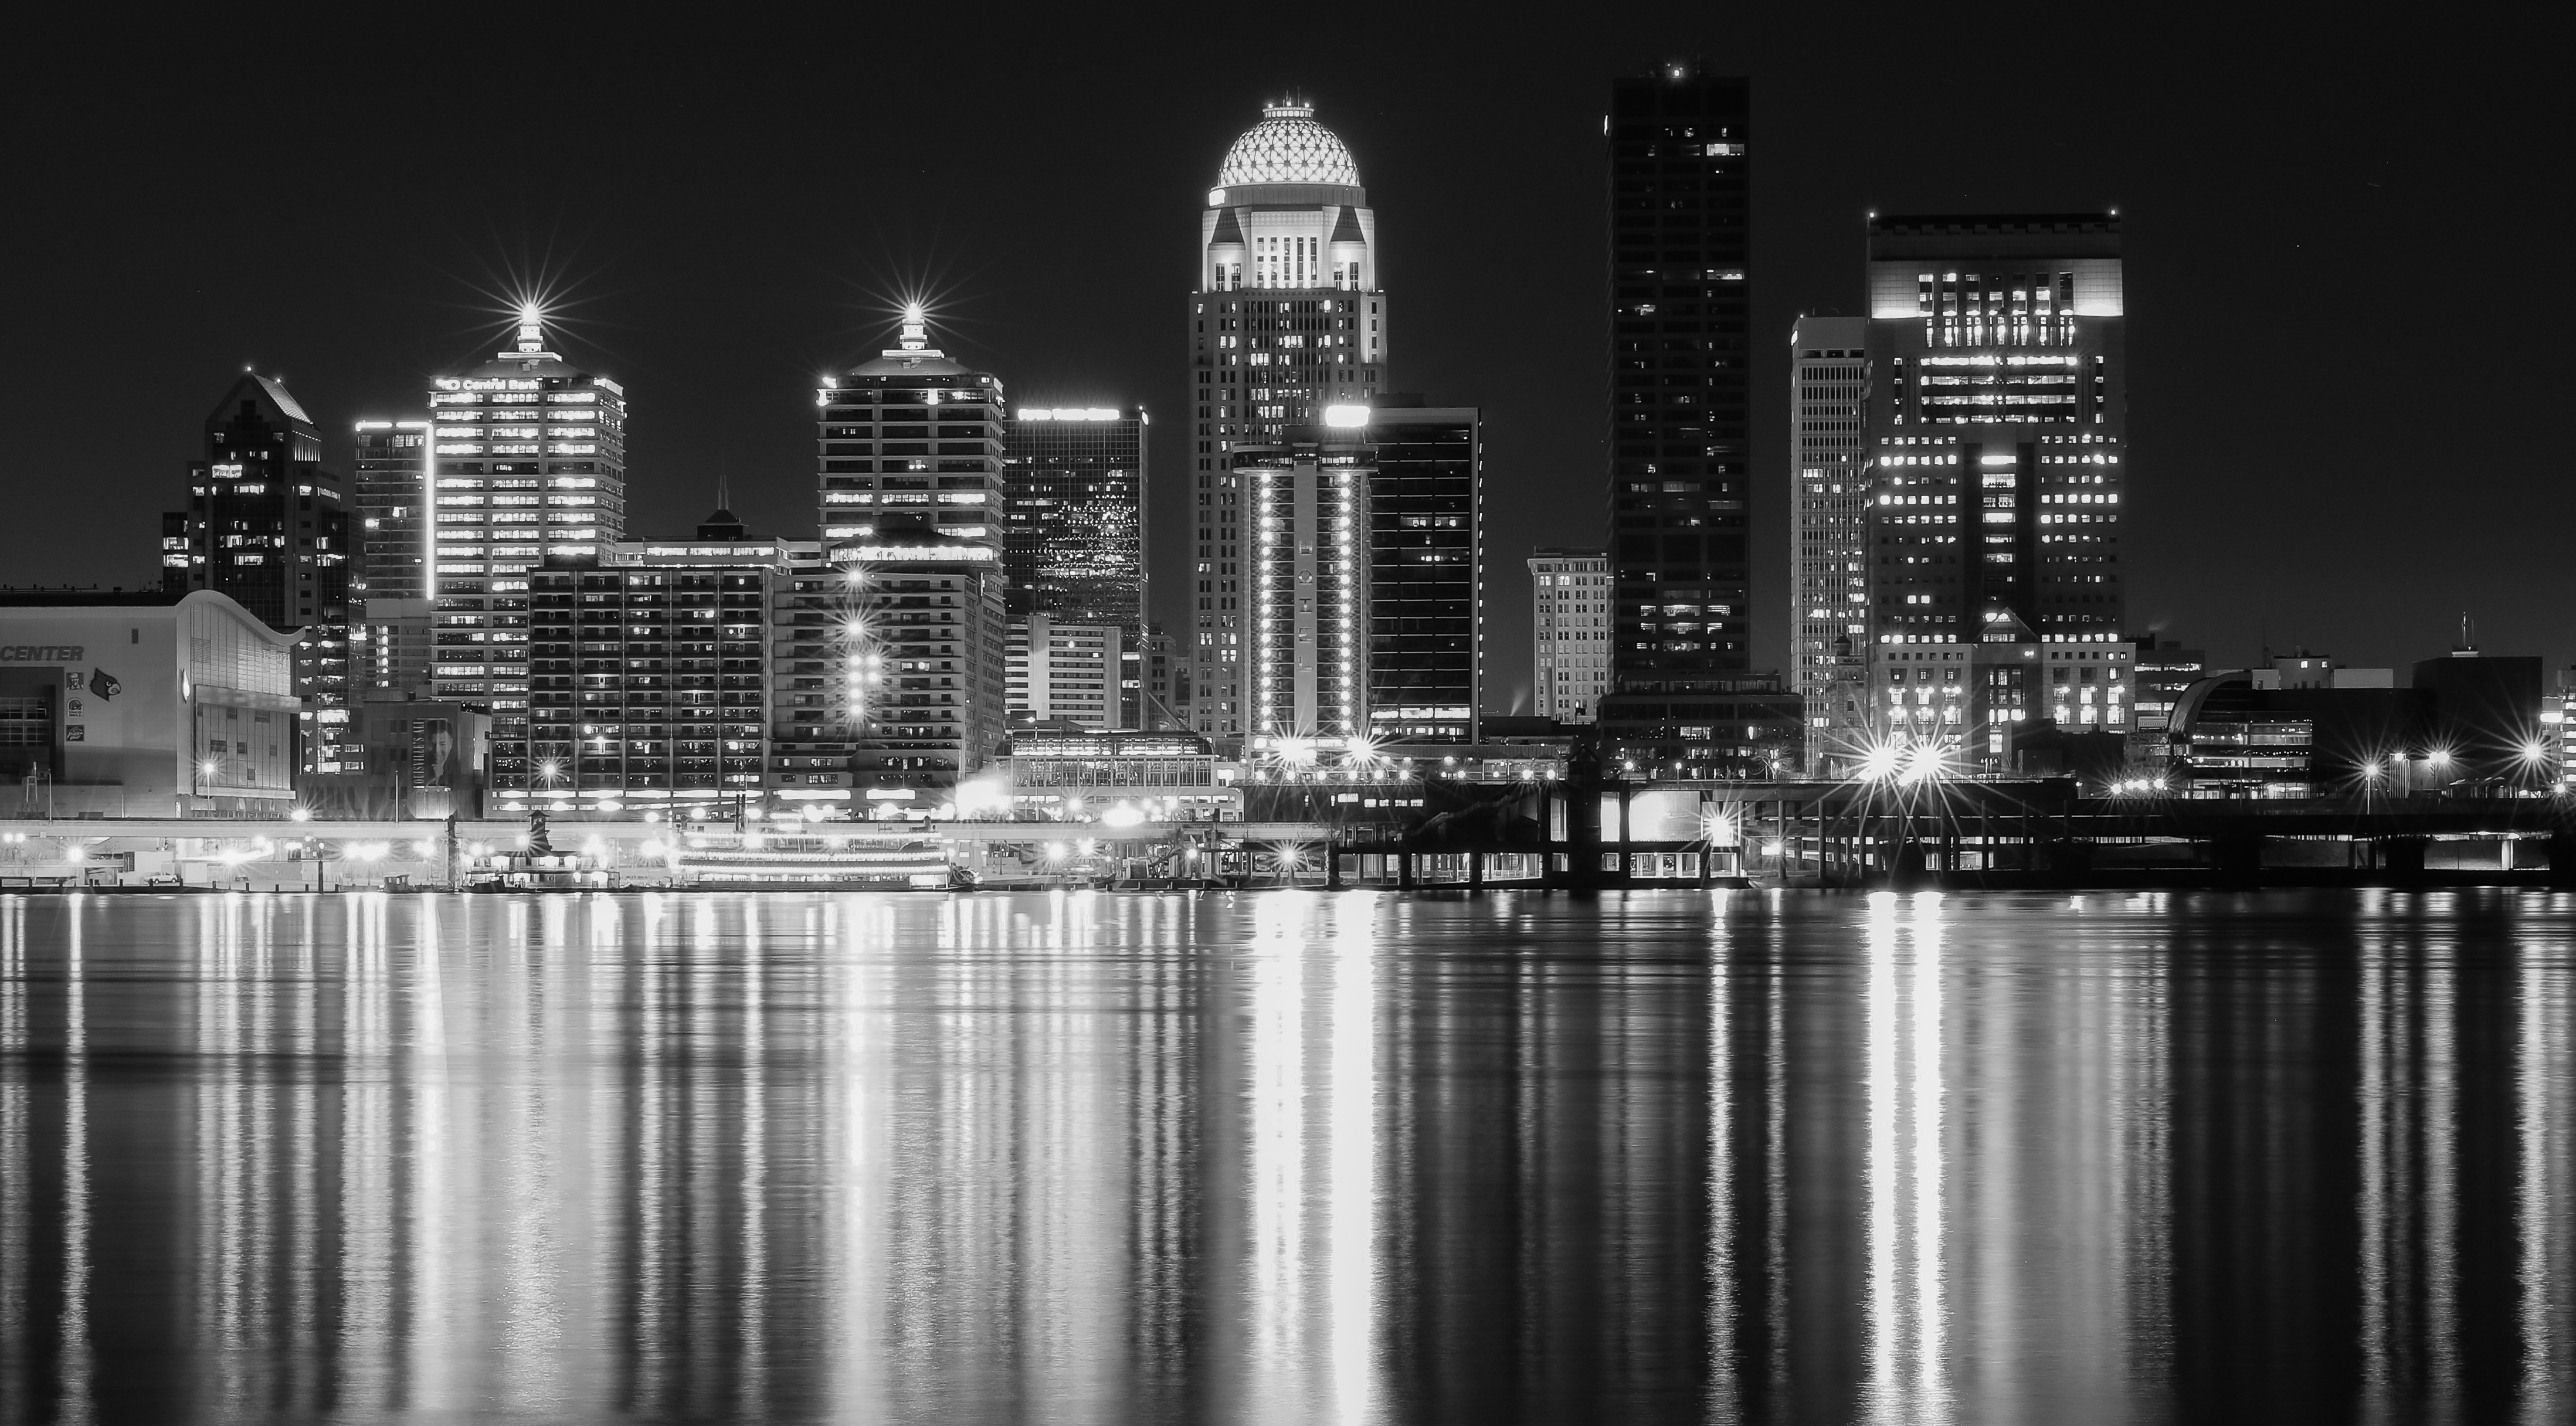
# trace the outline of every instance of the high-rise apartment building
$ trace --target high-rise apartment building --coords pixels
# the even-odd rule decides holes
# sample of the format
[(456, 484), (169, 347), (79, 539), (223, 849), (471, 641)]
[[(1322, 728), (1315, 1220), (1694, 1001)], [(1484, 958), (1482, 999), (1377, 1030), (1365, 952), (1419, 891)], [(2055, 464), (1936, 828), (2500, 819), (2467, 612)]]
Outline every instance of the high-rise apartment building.
[[(530, 574), (530, 795), (541, 805), (576, 799), (580, 810), (649, 810), (692, 799), (744, 796), (757, 805), (772, 780), (769, 752), (772, 722), (792, 726), (804, 700), (769, 677), (774, 616), (788, 614), (782, 637), (795, 637), (794, 606), (780, 603), (798, 563), (824, 577), (812, 545), (704, 537), (693, 540), (612, 542), (595, 555), (559, 559)], [(836, 758), (816, 786), (846, 788), (846, 760)], [(796, 786), (803, 790), (813, 769), (797, 769)], [(515, 811), (520, 793), (513, 791), (501, 807)]]
[(1254, 730), (1242, 693), (1248, 638), (1250, 541), (1246, 497), (1231, 456), (1242, 445), (1275, 445), (1292, 429), (1314, 425), (1329, 405), (1364, 403), (1386, 388), (1388, 300), (1379, 287), (1373, 214), (1348, 148), (1300, 101), (1265, 106), (1262, 121), (1237, 139), (1221, 164), (1202, 213), (1200, 273), (1189, 306), (1194, 402), (1193, 716), (1200, 731), (1227, 737)]
[(1147, 417), (1141, 408), (1021, 408), (1005, 426), (1004, 564), (1008, 612), (1015, 621), (1041, 613), (1069, 623), (1117, 625), (1132, 645), (1144, 628), (1147, 599)]
[(436, 697), (489, 704), (494, 714), (492, 787), (503, 793), (532, 786), (528, 746), (528, 624), (530, 572), (545, 560), (590, 558), (624, 536), (626, 400), (618, 382), (576, 368), (548, 345), (540, 312), (523, 310), (512, 346), (478, 365), (434, 380), (429, 393), (435, 475), (430, 495), (434, 616), (432, 682)]
[(1080, 624), (1060, 621), (1046, 614), (1035, 614), (1010, 625), (1006, 658), (1007, 708), (1013, 722), (1065, 720), (1110, 731), (1125, 726), (1120, 681), (1126, 663), (1126, 629), (1114, 624)]
[(882, 801), (902, 801), (946, 788), (993, 756), (1005, 728), (1004, 391), (1001, 381), (930, 348), (924, 313), (907, 309), (897, 346), (832, 378), (817, 392), (821, 553), (842, 584), (803, 591), (813, 600), (840, 599), (842, 619), (817, 605), (798, 618), (840, 630), (840, 644), (829, 654), (798, 658), (782, 677), (812, 680), (819, 716), (790, 730), (810, 761), (845, 755), (855, 785)]
[(2120, 536), (2126, 483), (2124, 298), (2117, 217), (2105, 214), (2045, 215), (1873, 216), (1868, 229), (1869, 362), (1874, 380), (1868, 440), (1874, 471), (1868, 549), (1872, 595), (1871, 698), (1879, 728), (1911, 738), (1955, 743), (1974, 766), (2008, 768), (2014, 728), (2046, 719), (2067, 730), (2128, 731), (2135, 705), (2134, 646), (2122, 633), (2125, 605)]
[(1529, 559), (1533, 597), (1533, 658), (1536, 715), (1570, 723), (1594, 721), (1596, 702), (1609, 690), (1610, 602), (1609, 562), (1602, 550), (1573, 548), (1540, 548)]
[(1376, 742), (1474, 742), (1482, 692), (1482, 449), (1480, 412), (1474, 407), (1430, 407), (1408, 397), (1384, 397), (1365, 414), (1370, 569), (1367, 714), (1371, 735)]
[[(1251, 536), (1245, 561), (1248, 608), (1245, 675), (1236, 689), (1247, 719), (1247, 751), (1301, 758), (1370, 738), (1367, 710), (1371, 639), (1370, 452), (1355, 419), (1350, 427), (1297, 430), (1274, 445), (1240, 445), (1230, 454)], [(1197, 695), (1203, 704), (1213, 691), (1202, 688)]]
[(278, 380), (245, 373), (205, 421), (206, 458), (190, 463), (188, 507), (163, 516), (163, 590), (174, 597), (200, 588), (221, 593), (278, 631), (296, 633), (292, 693), (301, 702), (295, 758), (301, 773), (337, 773), (347, 724), (350, 681), (348, 637), (350, 541), (340, 478), (324, 469), (318, 427), (293, 395)]
[(1808, 767), (1818, 769), (1828, 750), (1857, 748), (1866, 738), (1869, 625), (1866, 541), (1869, 479), (1866, 446), (1868, 375), (1866, 318), (1804, 316), (1792, 328), (1791, 452), (1792, 468), (1791, 574), (1792, 684), (1804, 702)]
[(1613, 575), (1613, 690), (1597, 714), (1622, 768), (1696, 777), (1765, 775), (1796, 733), (1801, 711), (1772, 677), (1751, 675), (1749, 291), (1750, 287), (1749, 82), (1711, 73), (1704, 62), (1678, 62), (1614, 81), (1605, 128), (1611, 199), (1610, 557)]

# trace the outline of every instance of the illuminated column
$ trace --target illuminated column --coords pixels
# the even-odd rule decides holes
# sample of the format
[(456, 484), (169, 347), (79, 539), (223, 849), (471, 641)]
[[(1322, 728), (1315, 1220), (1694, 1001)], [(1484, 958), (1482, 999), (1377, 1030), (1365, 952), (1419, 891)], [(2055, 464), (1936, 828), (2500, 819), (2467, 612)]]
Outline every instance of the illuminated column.
[(1249, 581), (1252, 623), (1241, 701), (1252, 719), (1250, 746), (1278, 751), (1283, 740), (1307, 753), (1366, 735), (1368, 711), (1370, 572), (1366, 549), (1371, 453), (1355, 431), (1348, 437), (1299, 432), (1287, 444), (1239, 451), (1234, 467), (1255, 527)]

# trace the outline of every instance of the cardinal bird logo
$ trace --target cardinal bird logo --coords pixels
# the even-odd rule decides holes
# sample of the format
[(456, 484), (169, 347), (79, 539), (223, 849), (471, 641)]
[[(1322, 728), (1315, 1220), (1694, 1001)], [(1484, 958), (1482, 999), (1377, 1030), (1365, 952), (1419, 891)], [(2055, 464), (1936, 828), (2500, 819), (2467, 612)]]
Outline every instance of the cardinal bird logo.
[(120, 681), (103, 669), (94, 669), (90, 681), (90, 691), (103, 702), (109, 700), (122, 691)]

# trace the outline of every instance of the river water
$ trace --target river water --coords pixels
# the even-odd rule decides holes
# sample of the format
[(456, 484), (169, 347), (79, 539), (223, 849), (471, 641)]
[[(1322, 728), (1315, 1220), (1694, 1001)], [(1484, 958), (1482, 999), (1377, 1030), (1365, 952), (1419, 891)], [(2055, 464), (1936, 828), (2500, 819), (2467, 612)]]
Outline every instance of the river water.
[(2011, 1422), (2576, 1420), (2576, 898), (2535, 893), (1867, 896), (1722, 892), (1447, 899), (1289, 892), (1181, 895), (0, 897), (0, 1421)]

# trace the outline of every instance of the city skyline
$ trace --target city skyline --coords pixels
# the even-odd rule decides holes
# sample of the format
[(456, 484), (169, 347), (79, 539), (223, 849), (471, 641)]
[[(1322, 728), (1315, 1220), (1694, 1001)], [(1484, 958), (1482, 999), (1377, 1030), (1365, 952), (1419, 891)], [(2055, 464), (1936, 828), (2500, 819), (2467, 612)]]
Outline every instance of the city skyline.
[[(163, 272), (86, 285), (102, 316), (54, 326), (77, 349), (124, 325), (139, 301), (171, 311), (82, 466), (157, 507), (207, 386), (250, 363), (289, 382), (324, 426), (327, 467), (348, 475), (350, 422), (405, 413), (402, 397), (507, 330), (500, 300), (465, 321), (472, 271), (558, 238), (557, 259), (528, 264), (564, 276), (560, 343), (577, 363), (627, 382), (640, 412), (632, 530), (686, 530), (725, 476), (756, 532), (795, 534), (797, 395), (818, 372), (882, 341), (905, 268), (943, 275), (936, 335), (1009, 379), (1017, 402), (1137, 405), (1176, 416), (1153, 432), (1162, 471), (1182, 470), (1184, 378), (1151, 312), (1187, 287), (1188, 252), (1170, 232), (1199, 204), (1213, 159), (1261, 100), (1300, 90), (1351, 146), (1388, 228), (1384, 288), (1407, 292), (1407, 358), (1397, 386), (1483, 407), (1497, 452), (1494, 558), (1567, 539), (1537, 517), (1561, 470), (1588, 482), (1602, 464), (1589, 392), (1598, 382), (1598, 121), (1609, 76), (1692, 48), (1792, 115), (1757, 166), (1757, 250), (1765, 255), (1752, 339), (1782, 342), (1800, 311), (1859, 310), (1850, 277), (1866, 212), (2122, 208), (2142, 295), (2159, 315), (2138, 334), (2137, 440), (2145, 452), (2219, 451), (2219, 458), (2157, 459), (2158, 490), (2138, 498), (2130, 623), (2250, 663), (2263, 644), (2317, 648), (2354, 663), (2394, 663), (2475, 613), (2487, 641), (2566, 662), (2568, 641), (2545, 617), (2557, 576), (2507, 543), (2472, 560), (2440, 548), (2470, 512), (2436, 507), (2430, 537), (2313, 497), (2302, 474), (2257, 457), (2218, 371), (2265, 348), (2220, 319), (2257, 288), (2207, 251), (2258, 253), (2259, 288), (2318, 299), (2389, 256), (2395, 239), (2258, 187), (2252, 161), (2207, 142), (2224, 113), (2165, 116), (2183, 127), (2144, 154), (2139, 117), (2112, 112), (2098, 138), (2038, 137), (1932, 110), (1924, 147), (1858, 164), (1824, 157), (1833, 137), (1887, 111), (1862, 103), (1848, 119), (1812, 114), (1789, 57), (1795, 27), (1741, 41), (1624, 35), (1560, 57), (1493, 48), (1476, 83), (1508, 92), (1473, 113), (1501, 157), (1409, 121), (1425, 103), (1374, 84), (1375, 64), (1284, 50), (1257, 73), (1191, 77), (1153, 134), (1134, 133), (1114, 100), (1054, 117), (1109, 148), (1143, 240), (1064, 238), (1056, 259), (1074, 271), (1102, 263), (1142, 294), (1136, 310), (1105, 319), (1031, 286), (1050, 268), (971, 220), (977, 198), (923, 163), (884, 172), (869, 224), (758, 274), (711, 252), (703, 275), (670, 261), (644, 237), (607, 240), (575, 208), (495, 194), (449, 204), (415, 232), (327, 256), (281, 236), (216, 303), (173, 292)], [(1443, 224), (1474, 225), (1457, 205), (1504, 168), (1522, 192), (1561, 191), (1564, 215), (1519, 218), (1539, 271), (1511, 304), (1491, 300), (1494, 257), (1439, 241)], [(1756, 483), (1773, 495), (1752, 531), (1756, 588), (1786, 587), (1787, 363), (1757, 365), (1751, 413)], [(63, 498), (37, 478), (32, 514), (0, 547), (18, 582), (145, 583), (135, 542), (104, 528), (88, 551), (32, 536)], [(2405, 463), (2355, 436), (2386, 377), (2321, 384), (2316, 469), (2394, 496)], [(1157, 618), (1182, 629), (1188, 516), (1166, 476), (1153, 523)], [(1497, 649), (1487, 706), (1526, 706), (1526, 601), (1489, 598)], [(2466, 189), (2455, 217), (2413, 204), (2404, 241), (2438, 267), (2494, 199)], [(2388, 202), (2341, 149), (2287, 187), (2308, 195), (2329, 177), (2358, 204)], [(1752, 667), (1788, 672), (1787, 608), (1757, 604)], [(2497, 499), (2549, 506), (2542, 465), (2499, 472)], [(2303, 70), (2279, 79), (2324, 114), (2358, 97)], [(2256, 494), (2242, 527), (2204, 528), (2194, 512), (2239, 489)], [(2312, 576), (2373, 558), (2406, 562), (2395, 578), (2346, 583)], [(2445, 303), (2394, 315), (2390, 346), (2430, 333)], [(7, 458), (26, 477), (62, 465), (49, 434)], [(48, 363), (33, 384), (80, 408), (64, 363)], [(1866, 42), (1853, 51), (1854, 75), (1884, 74), (1892, 60)], [(2294, 518), (2313, 537), (2285, 545), (2258, 532)], [(778, 201), (749, 182), (735, 189), (746, 214)], [(676, 363), (681, 350), (726, 354), (704, 372)], [(2358, 333), (2362, 323), (2324, 302), (2321, 319)], [(2461, 378), (2428, 371), (2437, 401)], [(1010, 122), (1007, 103), (976, 125)]]

